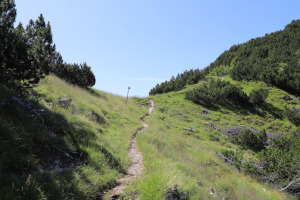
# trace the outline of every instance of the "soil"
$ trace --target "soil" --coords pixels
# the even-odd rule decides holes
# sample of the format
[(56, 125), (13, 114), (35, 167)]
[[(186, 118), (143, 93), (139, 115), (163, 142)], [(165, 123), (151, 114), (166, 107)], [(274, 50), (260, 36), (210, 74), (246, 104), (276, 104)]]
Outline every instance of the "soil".
[(144, 116), (141, 118), (141, 122), (143, 126), (140, 130), (136, 131), (132, 138), (130, 145), (130, 147), (128, 153), (131, 161), (131, 165), (130, 166), (126, 171), (127, 175), (117, 180), (118, 185), (114, 188), (111, 191), (111, 199), (120, 199), (119, 197), (127, 186), (127, 182), (131, 181), (137, 178), (142, 172), (144, 167), (143, 164), (143, 157), (140, 151), (138, 150), (137, 145), (136, 139), (137, 135), (141, 134), (148, 126), (143, 120), (145, 118), (149, 117), (154, 109), (154, 101), (150, 99), (151, 105), (149, 109), (149, 113)]

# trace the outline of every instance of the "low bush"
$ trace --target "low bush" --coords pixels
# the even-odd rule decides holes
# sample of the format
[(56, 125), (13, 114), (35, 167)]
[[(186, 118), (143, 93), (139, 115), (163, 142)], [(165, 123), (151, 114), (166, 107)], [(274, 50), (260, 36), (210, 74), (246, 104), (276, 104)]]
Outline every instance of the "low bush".
[(263, 88), (257, 90), (253, 90), (250, 94), (250, 102), (254, 104), (255, 105), (264, 104), (266, 99), (267, 98), (269, 93), (267, 89), (261, 89)]
[[(260, 162), (264, 163), (262, 167), (263, 171), (263, 175), (269, 177), (269, 180), (281, 186), (285, 186), (289, 184), (300, 171), (300, 137), (296, 135), (289, 137), (283, 137), (277, 140), (274, 140), (270, 146), (258, 154)], [(299, 179), (297, 188), (299, 192), (300, 191)]]
[[(246, 173), (253, 175), (260, 180), (269, 182), (284, 190), (296, 195), (300, 197), (300, 145), (299, 128), (294, 135), (287, 137), (283, 137), (279, 139), (275, 140), (268, 146), (260, 150), (257, 154), (256, 153), (257, 157), (256, 161), (251, 158), (244, 159), (243, 154), (240, 148), (237, 152), (230, 150), (224, 150), (219, 154), (221, 157), (223, 159)], [(254, 140), (259, 143), (260, 142), (265, 141), (266, 136), (264, 131), (262, 131), (258, 134), (252, 134), (248, 131), (244, 131), (239, 137), (243, 137), (242, 141), (248, 145), (253, 145), (255, 144)], [(250, 142), (249, 140), (253, 140)]]
[(250, 129), (245, 129), (238, 134), (235, 141), (236, 141), (236, 143), (240, 145), (244, 148), (247, 149), (251, 149), (255, 151), (259, 151), (263, 149), (266, 143), (267, 139), (267, 135), (265, 131), (266, 130), (260, 131), (260, 132), (256, 134), (249, 130)]
[(91, 67), (90, 67), (85, 63), (79, 65), (77, 64), (67, 64), (65, 63), (59, 66), (53, 67), (52, 72), (59, 77), (63, 79), (72, 84), (77, 85), (84, 88), (94, 86), (96, 81), (95, 76), (91, 70)]
[(297, 126), (299, 126), (300, 124), (300, 108), (294, 108), (290, 109), (286, 108), (286, 115), (290, 122), (291, 122)]
[(248, 98), (246, 94), (243, 92), (241, 88), (234, 85), (227, 81), (223, 81), (219, 79), (217, 80), (212, 80), (207, 84), (203, 84), (199, 86), (199, 87), (185, 93), (186, 100), (187, 99), (191, 100), (194, 102), (199, 104), (224, 103), (241, 103), (248, 102)]

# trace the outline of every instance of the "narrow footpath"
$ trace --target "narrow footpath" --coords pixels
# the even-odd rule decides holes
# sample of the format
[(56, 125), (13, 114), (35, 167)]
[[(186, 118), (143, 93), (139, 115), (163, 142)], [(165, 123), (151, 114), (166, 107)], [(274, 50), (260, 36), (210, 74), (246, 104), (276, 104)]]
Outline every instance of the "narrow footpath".
[(143, 157), (140, 151), (138, 150), (137, 145), (136, 139), (137, 135), (141, 134), (148, 126), (143, 120), (145, 118), (149, 117), (154, 109), (154, 101), (150, 99), (151, 105), (148, 114), (147, 114), (141, 118), (141, 122), (143, 126), (142, 129), (136, 131), (132, 138), (130, 145), (130, 147), (128, 153), (130, 157), (131, 163), (130, 167), (127, 170), (127, 175), (117, 180), (118, 185), (114, 188), (111, 191), (111, 199), (119, 199), (120, 195), (122, 194), (124, 190), (127, 186), (127, 182), (136, 179), (142, 172), (144, 166), (143, 165)]

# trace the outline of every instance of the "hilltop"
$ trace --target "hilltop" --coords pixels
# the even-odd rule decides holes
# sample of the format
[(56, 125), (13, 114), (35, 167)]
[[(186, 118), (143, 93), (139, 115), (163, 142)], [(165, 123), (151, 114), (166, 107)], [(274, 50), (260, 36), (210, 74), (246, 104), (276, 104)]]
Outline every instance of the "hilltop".
[(166, 81), (158, 85), (150, 90), (149, 94), (152, 95), (170, 92), (171, 91), (178, 91), (184, 88), (185, 85), (190, 84), (194, 84), (204, 79), (206, 75), (215, 75), (222, 76), (229, 75), (232, 79), (242, 81), (263, 81), (268, 84), (273, 85), (294, 94), (300, 94), (300, 54), (299, 50), (300, 42), (300, 20), (295, 20), (288, 24), (283, 30), (268, 34), (263, 37), (254, 38), (243, 44), (234, 45), (228, 50), (224, 52), (213, 62), (208, 66), (201, 70), (198, 69), (186, 71), (170, 79), (170, 81)]

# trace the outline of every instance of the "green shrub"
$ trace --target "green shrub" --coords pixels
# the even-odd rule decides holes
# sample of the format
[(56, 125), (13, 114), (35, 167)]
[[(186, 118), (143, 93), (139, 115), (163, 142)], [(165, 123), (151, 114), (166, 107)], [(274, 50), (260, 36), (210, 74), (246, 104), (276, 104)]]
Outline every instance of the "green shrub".
[(246, 94), (243, 92), (241, 88), (234, 85), (227, 81), (223, 81), (219, 79), (217, 80), (212, 80), (207, 84), (203, 84), (199, 86), (199, 87), (185, 93), (186, 100), (187, 99), (191, 100), (194, 102), (199, 104), (224, 103), (243, 103), (248, 102), (248, 98)]
[(237, 149), (239, 150), (235, 153), (234, 151), (230, 150), (222, 150), (220, 153), (226, 158), (228, 159), (225, 161), (227, 161), (235, 166), (239, 169), (241, 168), (241, 164), (243, 159), (243, 151), (241, 149)]
[[(248, 174), (252, 174), (261, 180), (266, 180), (271, 183), (276, 185), (281, 188), (283, 188), (290, 184), (290, 185), (286, 190), (290, 192), (299, 196), (300, 186), (299, 181), (292, 184), (289, 183), (298, 175), (299, 177), (300, 167), (300, 144), (299, 129), (295, 134), (289, 137), (283, 137), (277, 140), (272, 141), (271, 145), (261, 150), (257, 155), (257, 160), (255, 161), (251, 158), (247, 159), (243, 158), (243, 153), (241, 149), (236, 152), (229, 150), (222, 150), (221, 153), (225, 158), (225, 160), (229, 162), (235, 166), (239, 169)], [(239, 136), (242, 137), (244, 142), (246, 141), (253, 146), (254, 142), (253, 141), (249, 142), (248, 139), (255, 140), (257, 142), (266, 141), (266, 135), (265, 131), (262, 131), (256, 135), (252, 133), (248, 131), (243, 131), (244, 133)]]
[(295, 108), (291, 108), (293, 109), (286, 109), (286, 115), (290, 122), (294, 123), (297, 127), (298, 126), (300, 125), (300, 109), (298, 108), (299, 109)]
[(221, 133), (217, 131), (215, 131), (209, 134), (209, 136), (210, 140), (213, 141), (220, 141)]
[(283, 137), (277, 140), (274, 140), (270, 146), (266, 149), (260, 152), (258, 155), (261, 162), (265, 163), (263, 167), (263, 172), (264, 176), (275, 177), (272, 181), (281, 186), (285, 186), (299, 173), (300, 169), (300, 136), (295, 135), (291, 137)]
[(257, 170), (258, 170), (255, 166), (255, 162), (251, 159), (247, 160), (243, 160), (245, 161), (241, 164), (241, 167), (244, 173), (249, 174), (257, 174)]
[(260, 133), (255, 134), (251, 131), (249, 129), (245, 129), (238, 134), (236, 138), (236, 143), (242, 146), (243, 148), (250, 149), (257, 151), (259, 151), (263, 149), (266, 143), (267, 137), (265, 130), (258, 132)]
[(266, 98), (267, 98), (269, 93), (267, 89), (259, 89), (257, 90), (253, 90), (250, 94), (250, 102), (256, 105), (263, 104), (265, 103)]

